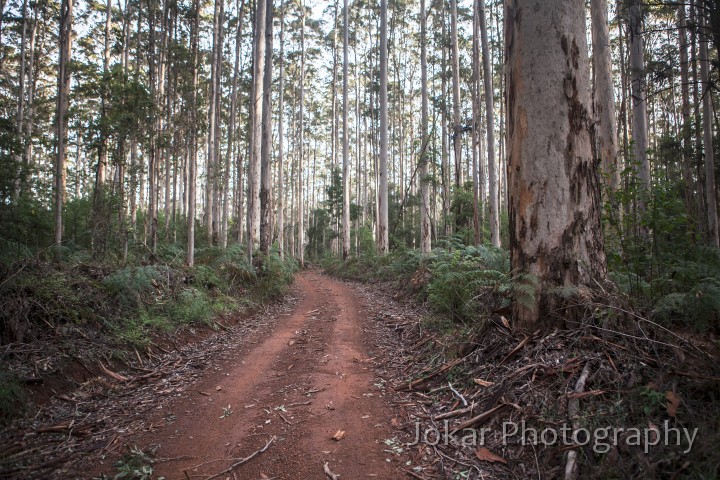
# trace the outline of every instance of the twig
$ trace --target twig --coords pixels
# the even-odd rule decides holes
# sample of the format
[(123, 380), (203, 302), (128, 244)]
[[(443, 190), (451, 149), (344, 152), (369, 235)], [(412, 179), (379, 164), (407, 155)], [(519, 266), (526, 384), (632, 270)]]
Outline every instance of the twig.
[(329, 477), (332, 480), (339, 480), (340, 476), (340, 475), (334, 473), (329, 469), (328, 462), (324, 462), (323, 468), (325, 475)]
[(486, 420), (490, 417), (496, 412), (506, 406), (505, 404), (502, 404), (490, 409), (477, 416), (472, 418), (461, 424), (455, 427), (452, 432), (462, 431), (463, 430), (472, 427), (477, 424)]
[(449, 381), (448, 385), (451, 390), (462, 402), (465, 407), (469, 406), (467, 401), (462, 394), (455, 389)]
[(239, 460), (223, 471), (211, 476), (206, 478), (206, 480), (211, 480), (219, 477), (225, 474), (229, 473), (239, 466), (251, 460), (260, 454), (266, 451), (276, 440), (276, 436), (272, 436), (267, 442), (264, 447), (248, 456)]
[[(568, 453), (568, 457), (566, 465), (564, 480), (576, 480), (578, 476), (577, 454), (577, 450), (570, 450)], [(568, 400), (568, 415), (572, 422), (573, 426), (573, 431), (577, 431), (580, 427), (580, 423), (577, 418), (579, 410), (579, 399), (576, 395)], [(575, 395), (583, 392), (585, 388), (585, 384), (590, 373), (590, 360), (585, 365), (575, 387)]]

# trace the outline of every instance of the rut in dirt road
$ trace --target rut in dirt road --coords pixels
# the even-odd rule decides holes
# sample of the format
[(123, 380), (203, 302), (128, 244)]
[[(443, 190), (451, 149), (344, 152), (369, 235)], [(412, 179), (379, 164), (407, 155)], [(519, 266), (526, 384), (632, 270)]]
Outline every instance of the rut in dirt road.
[[(315, 271), (308, 271), (298, 275), (297, 282), (302, 298), (288, 318), (280, 320), (272, 335), (219, 371), (206, 374), (194, 387), (189, 389), (171, 406), (172, 412), (164, 414), (173, 420), (141, 439), (144, 446), (158, 445), (156, 456), (165, 460), (157, 465), (156, 473), (169, 479), (206, 478), (225, 470), (238, 460), (260, 450), (274, 435), (276, 439), (266, 451), (221, 478), (260, 479), (326, 479), (324, 463), (343, 479), (368, 478), (393, 479), (403, 475), (399, 469), (401, 460), (384, 442), (393, 436), (391, 425), (393, 411), (381, 380), (375, 378), (372, 369), (372, 334), (367, 334), (363, 307), (355, 292), (343, 284)], [(339, 441), (332, 438), (337, 432), (345, 432)]]

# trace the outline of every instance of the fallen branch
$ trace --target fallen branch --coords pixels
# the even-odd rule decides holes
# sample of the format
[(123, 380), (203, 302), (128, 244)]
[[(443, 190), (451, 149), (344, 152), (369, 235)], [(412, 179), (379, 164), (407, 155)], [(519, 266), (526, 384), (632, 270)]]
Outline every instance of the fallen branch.
[(324, 470), (325, 475), (329, 477), (332, 480), (339, 480), (340, 476), (340, 475), (334, 473), (329, 469), (328, 462), (324, 462), (323, 470)]
[(460, 363), (465, 358), (461, 358), (445, 364), (440, 368), (434, 371), (423, 377), (411, 382), (406, 385), (402, 385), (396, 388), (397, 391), (410, 390), (418, 386), (427, 382), (437, 376), (449, 370)]
[[(579, 410), (579, 398), (577, 395), (582, 393), (585, 388), (585, 384), (590, 373), (590, 360), (585, 365), (575, 387), (574, 396), (568, 400), (568, 415), (572, 422), (573, 431), (577, 431), (580, 427), (580, 423), (577, 418)], [(578, 476), (578, 470), (577, 457), (578, 453), (575, 449), (568, 452), (568, 457), (566, 466), (564, 480), (576, 480)]]
[(481, 414), (468, 420), (454, 428), (452, 432), (462, 431), (467, 428), (470, 428), (488, 419), (496, 412), (506, 406), (504, 403), (484, 412)]
[(251, 460), (260, 454), (264, 452), (275, 442), (276, 438), (275, 436), (272, 436), (267, 442), (264, 447), (256, 451), (250, 455), (237, 461), (229, 467), (221, 472), (206, 478), (206, 480), (211, 480), (219, 477), (230, 472), (239, 466)]
[(116, 380), (120, 382), (126, 382), (130, 379), (124, 376), (111, 371), (107, 368), (105, 367), (101, 361), (97, 361), (102, 371), (107, 375)]

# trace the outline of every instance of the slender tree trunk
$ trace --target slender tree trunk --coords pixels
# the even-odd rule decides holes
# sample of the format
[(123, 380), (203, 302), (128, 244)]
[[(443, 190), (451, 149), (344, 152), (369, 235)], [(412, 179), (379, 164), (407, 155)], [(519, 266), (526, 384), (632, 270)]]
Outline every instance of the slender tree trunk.
[(492, 83), (493, 76), (490, 61), (489, 46), (485, 13), (485, 0), (476, 0), (479, 13), (480, 30), (482, 42), (483, 70), (485, 96), (487, 139), (488, 170), (489, 186), (489, 201), (490, 213), (489, 218), (491, 243), (496, 246), (500, 247), (499, 209), (498, 204), (498, 187), (495, 156), (494, 113), (494, 91)]
[(253, 73), (251, 91), (250, 122), (251, 126), (250, 141), (250, 157), (248, 174), (247, 223), (248, 236), (247, 253), (249, 262), (252, 262), (253, 251), (259, 239), (260, 219), (260, 196), (262, 136), (262, 123), (263, 79), (265, 56), (266, 2), (262, 0), (257, 0), (255, 22), (254, 51)]
[(284, 194), (285, 190), (284, 185), (284, 87), (284, 40), (285, 24), (284, 20), (285, 12), (285, 4), (281, 5), (280, 29), (279, 73), (278, 123), (278, 173), (277, 177), (278, 187), (277, 221), (278, 235), (278, 244), (280, 259), (284, 258), (284, 242), (285, 238), (284, 233)]
[(510, 244), (512, 268), (536, 276), (538, 283), (527, 282), (535, 288), (534, 297), (513, 305), (517, 325), (531, 330), (551, 327), (555, 319), (561, 316), (573, 320), (578, 312), (562, 303), (562, 296), (553, 291), (558, 288), (585, 288), (606, 275), (599, 203), (600, 189), (592, 153), (590, 72), (587, 49), (584, 2), (568, 2), (564, 0), (508, 0), (506, 4), (507, 89), (509, 130), (508, 147), (508, 178), (510, 193)]
[(705, 162), (705, 187), (707, 210), (707, 237), (708, 243), (716, 248), (720, 247), (720, 234), (718, 228), (717, 203), (716, 194), (713, 137), (713, 115), (711, 87), (709, 78), (708, 33), (702, 31), (707, 24), (704, 12), (700, 12), (699, 17), (700, 24), (699, 43), (699, 52), (700, 74), (703, 87), (702, 99), (703, 113), (703, 147)]
[(427, 23), (426, 0), (420, 0), (420, 15), (421, 71), (421, 148), (419, 157), (420, 205), (420, 247), (422, 253), (429, 253), (432, 247), (431, 240), (431, 227), (429, 193), (429, 185), (428, 144), (430, 139), (428, 129), (428, 113), (429, 109), (427, 63)]
[[(634, 144), (634, 161), (637, 165), (637, 175), (643, 187), (649, 190), (650, 186), (650, 168), (647, 154), (648, 146), (647, 107), (647, 87), (645, 75), (643, 29), (641, 0), (631, 0), (629, 11), (630, 57), (633, 113), (632, 118), (632, 133)], [(641, 201), (640, 208), (644, 208)]]
[(186, 262), (189, 267), (194, 266), (195, 224), (196, 196), (196, 172), (198, 143), (197, 132), (197, 103), (198, 75), (199, 51), (199, 27), (200, 11), (199, 0), (193, 0), (192, 9), (194, 16), (194, 20), (191, 28), (192, 58), (192, 65), (191, 66), (193, 87), (191, 93), (191, 100), (190, 111), (192, 124), (190, 128), (190, 149), (188, 161), (187, 198), (187, 249)]
[(679, 4), (677, 8), (677, 21), (679, 40), (680, 72), (681, 72), (681, 94), (682, 102), (681, 109), (683, 122), (681, 131), (682, 147), (682, 159), (684, 186), (684, 192), (689, 232), (694, 230), (695, 209), (694, 194), (692, 171), (692, 151), (691, 132), (692, 128), (691, 119), (689, 81), (689, 69), (686, 8), (684, 4)]
[(299, 148), (297, 178), (297, 195), (298, 201), (297, 205), (298, 219), (298, 228), (297, 257), (302, 268), (304, 265), (304, 234), (305, 224), (304, 220), (303, 179), (304, 155), (305, 151), (304, 140), (304, 105), (305, 101), (304, 97), (305, 71), (305, 7), (304, 0), (301, 0), (301, 56), (300, 83), (299, 116), (298, 122), (299, 126)]
[(265, 255), (269, 255), (272, 241), (271, 216), (271, 187), (272, 173), (271, 169), (272, 139), (272, 119), (271, 96), (272, 72), (273, 26), (273, 0), (266, 0), (265, 53), (263, 87), (262, 130), (261, 169), (260, 202), (261, 207), (260, 244), (260, 249)]
[(60, 247), (63, 236), (63, 210), (65, 198), (65, 168), (66, 154), (70, 74), (68, 66), (71, 57), (72, 43), (73, 0), (62, 0), (60, 8), (59, 37), (58, 93), (57, 98), (56, 125), (56, 133), (57, 149), (55, 169), (55, 180), (54, 184), (55, 192), (55, 244)]
[(379, 211), (378, 226), (378, 249), (380, 253), (389, 253), (388, 220), (388, 65), (388, 34), (387, 29), (388, 23), (387, 0), (381, 0), (380, 11), (381, 18), (380, 25), (380, 69), (379, 73), (380, 79), (380, 127), (379, 189), (378, 202)]
[(463, 186), (462, 151), (462, 136), (463, 128), (461, 124), (460, 111), (460, 80), (459, 51), (457, 25), (457, 0), (450, 0), (451, 28), (452, 69), (452, 85), (453, 107), (453, 127), (452, 134), (454, 151), (455, 183), (456, 188), (460, 188)]
[(612, 63), (607, 12), (607, 0), (591, 0), (593, 60), (594, 116), (596, 123), (596, 153), (599, 158), (602, 172), (606, 179), (610, 192), (613, 193), (620, 188), (620, 170), (617, 163), (617, 140), (615, 116), (615, 105), (614, 88), (612, 76)]
[(343, 259), (347, 259), (350, 255), (350, 233), (351, 228), (350, 219), (350, 189), (349, 178), (350, 172), (349, 166), (350, 162), (349, 153), (349, 131), (348, 110), (349, 106), (348, 97), (349, 93), (348, 82), (349, 40), (349, 11), (348, 0), (344, 0), (343, 25), (344, 29), (343, 46), (343, 170), (342, 174), (343, 196), (342, 216), (343, 220), (342, 231), (343, 229), (342, 251)]
[[(443, 45), (442, 49), (441, 68), (441, 99), (442, 104), (441, 119), (442, 128), (441, 129), (441, 148), (443, 195), (444, 230), (447, 237), (452, 233), (452, 225), (450, 219), (451, 196), (450, 183), (450, 169), (448, 147), (448, 139), (447, 128), (448, 122), (447, 81), (446, 77), (447, 63), (447, 50)], [(443, 44), (447, 36), (446, 25), (443, 12), (442, 31)]]
[(240, 71), (240, 53), (242, 41), (242, 27), (244, 23), (245, 0), (239, 0), (238, 5), (238, 23), (236, 27), (235, 50), (235, 56), (233, 74), (231, 97), (231, 108), (228, 129), (228, 150), (230, 154), (228, 161), (228, 175), (231, 165), (236, 165), (235, 193), (237, 233), (236, 232), (238, 244), (242, 242), (243, 234), (242, 221), (244, 217), (242, 214), (243, 194), (242, 169), (242, 158), (237, 137), (238, 86)]

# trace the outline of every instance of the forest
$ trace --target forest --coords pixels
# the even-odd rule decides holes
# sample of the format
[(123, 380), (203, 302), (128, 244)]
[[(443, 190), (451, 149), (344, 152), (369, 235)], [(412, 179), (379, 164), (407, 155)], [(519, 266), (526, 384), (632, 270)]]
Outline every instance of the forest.
[[(562, 478), (715, 479), (720, 475), (720, 234), (718, 207), (719, 154), (720, 3), (716, 0), (192, 0), (0, 0), (0, 478), (364, 478)], [(521, 424), (543, 432), (568, 428), (569, 441), (510, 436), (506, 426)], [(426, 437), (448, 428), (459, 437), (438, 445)], [(484, 444), (460, 442), (462, 431), (484, 432)]]

